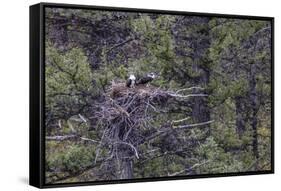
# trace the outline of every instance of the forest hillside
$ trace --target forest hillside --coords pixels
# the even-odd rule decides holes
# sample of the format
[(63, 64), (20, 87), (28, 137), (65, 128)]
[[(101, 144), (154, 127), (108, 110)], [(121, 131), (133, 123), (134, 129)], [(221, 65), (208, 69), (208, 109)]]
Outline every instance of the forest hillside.
[[(45, 157), (46, 183), (76, 182), (193, 175), (271, 170), (271, 22), (267, 20), (239, 19), (213, 17), (127, 12), (114, 12), (80, 9), (46, 8), (45, 67), (45, 103), (46, 146)], [(157, 77), (146, 85), (137, 85), (132, 88), (125, 85), (130, 74), (134, 74), (138, 79), (152, 72), (156, 73)]]

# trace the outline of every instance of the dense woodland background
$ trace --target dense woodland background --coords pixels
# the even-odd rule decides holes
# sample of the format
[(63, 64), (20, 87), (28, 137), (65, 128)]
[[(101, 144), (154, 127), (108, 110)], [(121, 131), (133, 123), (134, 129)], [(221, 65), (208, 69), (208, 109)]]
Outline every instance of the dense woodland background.
[[(173, 15), (136, 13), (132, 12), (112, 12), (74, 9), (62, 9), (46, 8), (46, 165), (46, 183), (75, 182), (187, 175), (271, 170), (271, 28), (270, 21)], [(130, 72), (141, 76), (153, 71), (158, 73), (159, 77), (148, 87), (140, 87), (133, 90), (121, 88)], [(116, 89), (120, 93), (117, 97), (114, 93)]]

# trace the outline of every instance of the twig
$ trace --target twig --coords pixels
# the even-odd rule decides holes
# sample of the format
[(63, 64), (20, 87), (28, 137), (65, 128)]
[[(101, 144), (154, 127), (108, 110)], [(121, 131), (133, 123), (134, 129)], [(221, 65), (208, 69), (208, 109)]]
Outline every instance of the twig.
[(204, 97), (209, 95), (206, 94), (196, 94), (182, 95), (174, 93), (169, 93), (167, 94), (173, 97), (185, 98), (192, 97)]
[(72, 135), (56, 136), (46, 136), (45, 140), (46, 139), (48, 141), (63, 141), (67, 140), (76, 139), (74, 138), (80, 139), (84, 141), (89, 141), (95, 143), (100, 143), (100, 141), (98, 141), (84, 137), (81, 137), (75, 134), (70, 134)]
[(187, 172), (195, 168), (203, 165), (210, 162), (208, 159), (207, 161), (206, 161), (202, 163), (197, 163), (192, 166), (189, 168), (184, 169), (180, 171), (170, 174), (168, 172), (168, 176), (176, 176), (183, 173), (187, 171)]
[(72, 139), (77, 138), (77, 135), (72, 135), (74, 134), (70, 135), (58, 136), (46, 136), (45, 138), (46, 140), (55, 141), (62, 141)]
[(81, 114), (78, 114), (78, 115), (85, 124), (87, 121)]
[(185, 125), (173, 126), (173, 128), (179, 129), (188, 128), (200, 126), (206, 125), (214, 122), (214, 120), (209, 121), (200, 123), (198, 123)]
[(95, 143), (100, 143), (100, 141), (98, 141), (84, 137), (81, 137), (79, 138), (85, 141), (89, 141)]
[(69, 121), (71, 120), (67, 120), (67, 124), (70, 129), (71, 129), (72, 133), (76, 133), (77, 132), (73, 127), (72, 123)]
[(176, 93), (183, 92), (183, 91), (197, 89), (204, 90), (204, 88), (200, 87), (192, 87), (188, 88), (182, 89), (176, 91)]
[(172, 123), (179, 123), (187, 120), (191, 118), (189, 117), (183, 119), (177, 120), (172, 121)]

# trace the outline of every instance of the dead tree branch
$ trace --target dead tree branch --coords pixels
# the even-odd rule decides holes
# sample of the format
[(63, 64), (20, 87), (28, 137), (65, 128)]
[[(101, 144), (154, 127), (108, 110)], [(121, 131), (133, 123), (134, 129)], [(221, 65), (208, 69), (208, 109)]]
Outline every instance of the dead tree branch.
[(179, 129), (190, 128), (195, 127), (202, 126), (210, 124), (214, 122), (214, 120), (209, 121), (200, 123), (191, 124), (183, 125), (173, 126), (173, 128)]
[(167, 175), (169, 176), (176, 176), (182, 174), (186, 172), (188, 172), (194, 169), (195, 168), (199, 167), (206, 164), (210, 162), (208, 159), (207, 161), (205, 161), (201, 163), (197, 163), (192, 166), (189, 168), (184, 169), (180, 171), (170, 174)]
[(78, 140), (80, 139), (84, 141), (89, 141), (93, 143), (98, 143), (101, 141), (97, 141), (89, 138), (83, 137), (80, 136), (75, 134), (70, 134), (72, 135), (56, 136), (46, 136), (46, 140), (49, 141), (60, 141), (73, 140), (77, 139)]
[[(76, 140), (88, 141), (97, 145), (96, 154), (93, 164), (94, 165), (100, 160), (102, 165), (108, 166), (116, 176), (121, 176), (116, 172), (127, 172), (129, 177), (132, 175), (131, 166), (133, 159), (142, 160), (146, 158), (144, 153), (139, 149), (141, 145), (152, 142), (158, 138), (169, 135), (178, 136), (178, 130), (200, 127), (211, 124), (214, 120), (192, 124), (187, 124), (190, 116), (179, 120), (176, 112), (174, 117), (166, 112), (162, 112), (165, 107), (169, 104), (180, 105), (185, 104), (190, 97), (205, 97), (209, 95), (201, 93), (184, 94), (182, 93), (195, 89), (201, 90), (204, 88), (196, 87), (186, 88), (175, 92), (169, 90), (165, 90), (151, 86), (149, 87), (140, 85), (134, 88), (127, 88), (124, 83), (112, 83), (112, 85), (105, 94), (103, 102), (97, 102), (87, 111), (92, 115), (87, 115), (87, 119), (79, 113), (78, 118), (80, 122), (93, 125), (92, 129), (99, 133), (99, 140), (95, 140), (91, 139), (86, 136), (77, 135), (76, 133), (70, 135), (60, 136), (46, 137), (47, 140), (54, 140), (58, 141), (69, 140)], [(169, 120), (163, 120), (159, 126), (159, 117), (164, 119), (169, 117)], [(185, 152), (180, 150), (175, 153), (181, 155)], [(161, 155), (162, 149), (158, 148), (152, 148), (157, 150)], [(187, 169), (173, 174), (181, 174), (189, 169)], [(175, 141), (181, 141), (182, 139), (174, 137)], [(107, 163), (106, 160), (111, 160), (111, 164)], [(168, 147), (164, 143), (161, 147)], [(123, 173), (121, 177), (127, 177)], [(190, 141), (190, 145), (195, 144)], [(191, 106), (188, 103), (186, 107)], [(75, 130), (75, 127), (70, 126)]]

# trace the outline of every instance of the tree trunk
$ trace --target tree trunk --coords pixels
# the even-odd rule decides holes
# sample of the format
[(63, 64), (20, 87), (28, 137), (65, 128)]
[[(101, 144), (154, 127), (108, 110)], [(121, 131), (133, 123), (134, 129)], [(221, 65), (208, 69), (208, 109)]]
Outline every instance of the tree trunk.
[[(192, 48), (194, 49), (193, 59), (194, 59), (192, 66), (192, 70), (195, 74), (199, 74), (199, 76), (194, 77), (194, 82), (193, 82), (195, 86), (207, 87), (209, 83), (210, 75), (209, 61), (207, 58), (207, 53), (211, 43), (210, 44), (209, 23), (209, 19), (201, 19), (199, 22), (201, 26), (201, 30), (196, 32), (200, 35), (193, 39), (194, 40)], [(208, 99), (205, 97), (198, 97), (194, 99), (193, 100), (192, 116), (195, 123), (198, 123), (211, 120), (210, 119), (210, 109), (208, 105)], [(208, 94), (210, 93), (205, 91), (203, 92), (200, 93), (204, 93)], [(194, 90), (193, 93), (198, 93), (197, 90)], [(208, 135), (210, 135), (210, 130), (209, 128)]]
[[(206, 97), (197, 97), (193, 99), (192, 117), (193, 117), (195, 123), (199, 123), (203, 122), (211, 120), (210, 119), (210, 110), (208, 105), (208, 101)], [(209, 83), (209, 74), (208, 72), (204, 72), (200, 78), (199, 82), (200, 86), (204, 87), (205, 86)], [(195, 89), (193, 92), (194, 94), (197, 93)], [(208, 94), (208, 92), (204, 92), (206, 91), (202, 92)]]
[(259, 158), (258, 147), (257, 127), (257, 121), (258, 105), (257, 101), (258, 101), (257, 97), (256, 82), (256, 66), (254, 63), (251, 65), (250, 76), (249, 86), (250, 92), (249, 91), (250, 95), (249, 94), (251, 109), (252, 109), (251, 116), (251, 125), (253, 133), (253, 142), (252, 140), (253, 153), (256, 159), (258, 159)]
[(132, 179), (133, 177), (133, 161), (130, 159), (122, 159), (120, 167), (120, 179)]
[(245, 111), (243, 107), (243, 105), (244, 101), (242, 96), (236, 96), (235, 98), (236, 114), (236, 131), (240, 139), (242, 138), (243, 134), (244, 133), (246, 128), (245, 125), (245, 119), (243, 115), (243, 114)]
[(115, 167), (116, 173), (115, 171), (117, 179), (132, 179), (133, 177), (133, 160), (132, 158), (134, 154), (129, 146), (125, 144), (120, 144), (123, 142), (125, 132), (123, 127), (121, 123), (121, 126), (116, 127), (115, 132), (115, 147), (117, 147), (113, 150), (116, 150), (115, 157), (116, 169)]

